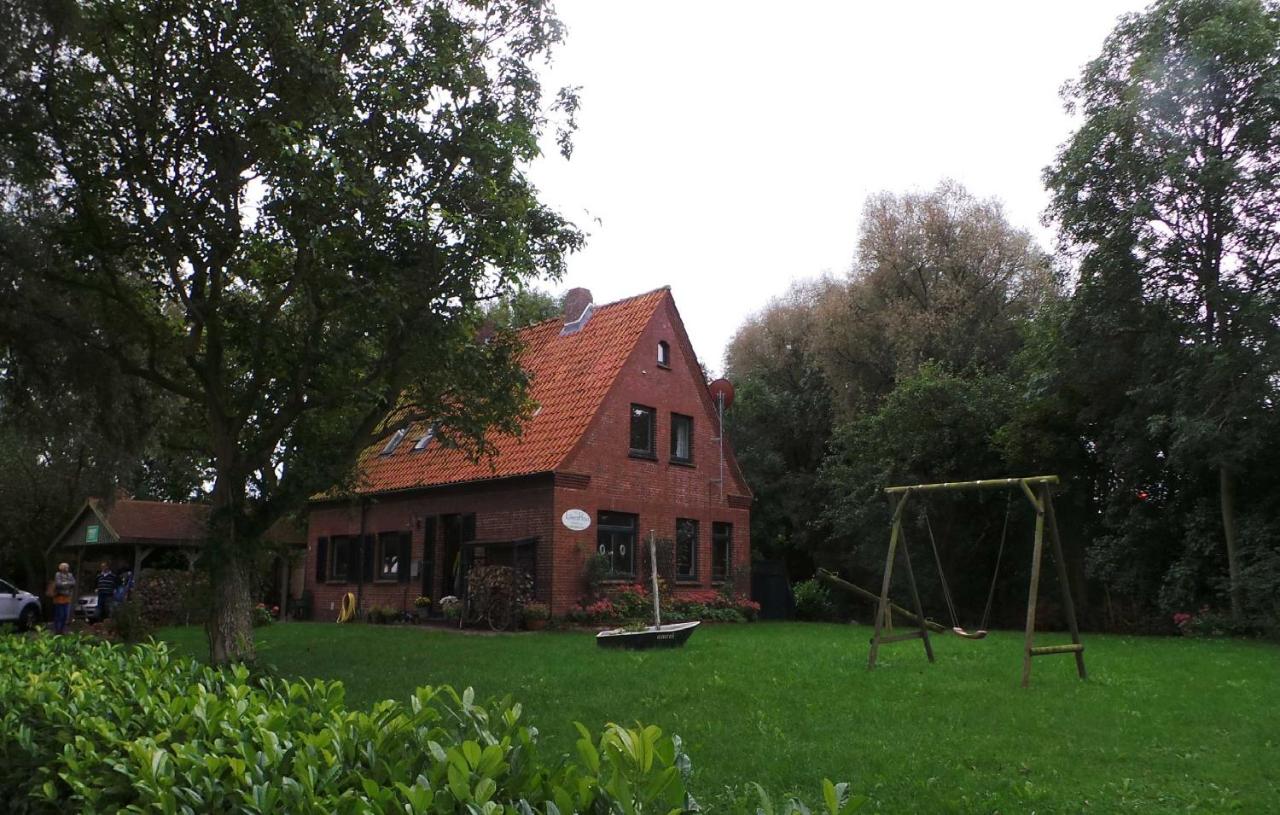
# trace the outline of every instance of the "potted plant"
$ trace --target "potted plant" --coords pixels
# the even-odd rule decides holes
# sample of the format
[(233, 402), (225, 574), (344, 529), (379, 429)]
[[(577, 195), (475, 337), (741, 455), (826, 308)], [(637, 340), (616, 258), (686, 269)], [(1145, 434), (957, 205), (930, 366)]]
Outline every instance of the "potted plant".
[(550, 608), (546, 603), (536, 602), (531, 602), (524, 605), (523, 610), (523, 617), (526, 629), (534, 631), (541, 630), (546, 627), (551, 615)]
[(414, 607), (418, 610), (418, 614), (425, 618), (430, 612), (432, 602), (431, 598), (427, 596), (417, 596), (413, 602)]
[(439, 604), (444, 617), (448, 620), (455, 621), (461, 618), (462, 608), (461, 600), (457, 596), (449, 595), (441, 599)]

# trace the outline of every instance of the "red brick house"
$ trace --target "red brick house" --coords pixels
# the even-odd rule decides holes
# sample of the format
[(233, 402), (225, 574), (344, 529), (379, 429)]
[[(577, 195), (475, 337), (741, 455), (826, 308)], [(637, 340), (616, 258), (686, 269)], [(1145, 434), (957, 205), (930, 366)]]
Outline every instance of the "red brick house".
[(461, 452), (435, 441), (429, 427), (413, 427), (361, 455), (359, 495), (339, 500), (316, 499), (310, 507), (306, 578), (317, 619), (328, 619), (347, 592), (357, 593), (362, 609), (380, 605), (409, 610), (418, 594), (437, 598), (458, 592), (461, 572), (472, 562), (518, 564), (535, 576), (535, 594), (560, 615), (583, 596), (585, 559), (595, 551), (607, 555), (619, 581), (634, 578), (644, 562), (635, 552), (650, 531), (677, 542), (677, 592), (734, 583), (736, 591), (748, 591), (750, 494), (728, 444), (720, 445), (716, 409), (669, 289), (665, 288), (605, 305), (591, 305), (589, 292), (577, 288), (566, 299), (566, 317), (545, 321), (522, 330), (522, 365), (531, 377), (530, 392), (538, 407), (519, 436), (496, 437), (497, 455), (490, 460), (470, 462)]

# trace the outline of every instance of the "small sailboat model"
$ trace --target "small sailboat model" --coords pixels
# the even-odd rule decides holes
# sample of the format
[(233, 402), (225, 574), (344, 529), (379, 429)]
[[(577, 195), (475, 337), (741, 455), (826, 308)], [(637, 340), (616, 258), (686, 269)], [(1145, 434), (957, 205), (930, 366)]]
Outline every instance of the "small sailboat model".
[(660, 618), (659, 586), (657, 573), (655, 536), (651, 531), (649, 539), (654, 624), (642, 629), (631, 629), (621, 628), (603, 631), (597, 633), (597, 643), (600, 647), (613, 648), (642, 649), (680, 647), (689, 639), (695, 629), (700, 625), (700, 621), (695, 621), (663, 625)]

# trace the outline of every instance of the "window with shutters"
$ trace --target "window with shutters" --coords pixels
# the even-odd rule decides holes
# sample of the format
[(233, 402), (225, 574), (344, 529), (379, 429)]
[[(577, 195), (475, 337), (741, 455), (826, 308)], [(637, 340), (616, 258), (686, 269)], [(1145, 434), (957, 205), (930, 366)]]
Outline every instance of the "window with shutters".
[(330, 540), (328, 548), (328, 555), (327, 582), (348, 582), (352, 577), (351, 567), (354, 557), (356, 538), (349, 536), (333, 536)]
[(377, 536), (377, 549), (375, 557), (375, 576), (378, 581), (398, 581), (403, 570), (407, 568), (407, 563), (403, 562), (402, 555), (401, 533), (395, 532), (383, 532)]

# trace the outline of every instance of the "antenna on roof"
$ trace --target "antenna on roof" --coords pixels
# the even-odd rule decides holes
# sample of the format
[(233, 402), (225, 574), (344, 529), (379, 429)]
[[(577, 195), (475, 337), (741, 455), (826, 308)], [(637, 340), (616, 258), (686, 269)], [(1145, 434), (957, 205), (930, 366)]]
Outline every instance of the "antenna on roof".
[(720, 488), (720, 496), (722, 501), (725, 495), (724, 478), (725, 459), (724, 454), (724, 413), (733, 403), (735, 391), (733, 386), (727, 379), (721, 378), (709, 383), (708, 388), (716, 406), (718, 421), (718, 434), (715, 440), (718, 442), (719, 454), (719, 477), (717, 482)]

